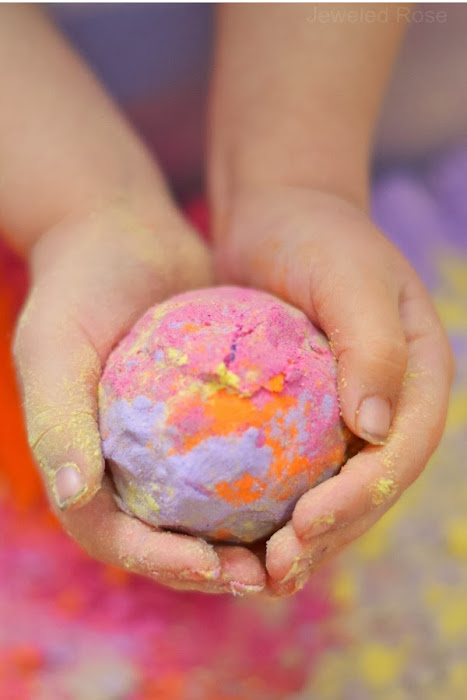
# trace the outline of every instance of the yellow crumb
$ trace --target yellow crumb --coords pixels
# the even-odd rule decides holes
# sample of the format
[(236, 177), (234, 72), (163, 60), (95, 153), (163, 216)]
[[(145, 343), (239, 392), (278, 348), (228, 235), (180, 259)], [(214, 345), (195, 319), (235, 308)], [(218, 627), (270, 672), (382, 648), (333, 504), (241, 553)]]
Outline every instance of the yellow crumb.
[(173, 364), (177, 366), (182, 366), (188, 363), (188, 355), (183, 353), (179, 350), (171, 347), (167, 349), (167, 357)]
[(461, 516), (456, 518), (452, 518), (445, 524), (445, 537), (447, 548), (452, 555), (458, 558), (467, 559), (467, 517)]
[(403, 666), (405, 656), (404, 651), (398, 648), (394, 649), (379, 643), (370, 643), (363, 646), (359, 651), (357, 659), (357, 665), (359, 674), (369, 687), (375, 689), (382, 689), (394, 682), (397, 678)]
[(372, 487), (372, 503), (375, 505), (379, 505), (386, 501), (390, 500), (396, 495), (397, 491), (397, 485), (394, 479), (390, 478), (386, 478), (382, 477)]

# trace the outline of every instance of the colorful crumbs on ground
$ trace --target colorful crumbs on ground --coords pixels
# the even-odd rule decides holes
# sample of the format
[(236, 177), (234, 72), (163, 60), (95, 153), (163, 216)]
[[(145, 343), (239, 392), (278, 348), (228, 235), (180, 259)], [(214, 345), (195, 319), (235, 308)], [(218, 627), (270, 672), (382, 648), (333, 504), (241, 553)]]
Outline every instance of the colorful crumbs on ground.
[[(384, 230), (398, 243), (430, 286), (456, 352), (457, 368), (446, 434), (428, 470), (378, 525), (295, 597), (275, 601), (241, 598), (217, 598), (171, 592), (146, 581), (92, 562), (61, 532), (45, 509), (37, 477), (26, 449), (8, 350), (15, 301), (13, 291), (20, 288), (22, 271), (2, 252), (5, 270), (0, 271), (0, 475), (0, 697), (4, 700), (349, 700), (456, 700), (464, 697), (467, 685), (467, 478), (465, 470), (467, 447), (467, 216), (467, 149), (458, 148), (419, 172), (393, 172), (383, 175), (374, 188), (374, 213)], [(381, 484), (381, 497), (390, 485)]]

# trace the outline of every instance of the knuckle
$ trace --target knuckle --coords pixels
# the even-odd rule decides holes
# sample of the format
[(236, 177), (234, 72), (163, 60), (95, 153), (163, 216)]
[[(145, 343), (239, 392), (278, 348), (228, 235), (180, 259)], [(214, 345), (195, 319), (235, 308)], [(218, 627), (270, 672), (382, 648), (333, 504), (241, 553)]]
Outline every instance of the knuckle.
[(367, 370), (373, 368), (371, 374), (377, 373), (382, 377), (387, 376), (388, 380), (398, 377), (402, 377), (407, 366), (409, 354), (407, 345), (404, 339), (391, 336), (379, 336), (366, 339), (363, 344), (361, 339), (352, 343), (347, 345), (339, 354), (339, 359), (341, 359), (346, 355), (358, 358), (358, 364), (367, 368)]
[(88, 436), (90, 427), (97, 426), (93, 414), (89, 411), (81, 410), (75, 411), (71, 411), (65, 415), (59, 415), (55, 409), (44, 410), (39, 411), (32, 416), (28, 422), (28, 444), (33, 451), (36, 451), (39, 445), (47, 438), (55, 439), (59, 442), (61, 447), (65, 449), (69, 447), (68, 443), (75, 435), (79, 437), (86, 430)]
[(325, 318), (330, 304), (330, 300), (338, 298), (342, 298), (345, 287), (345, 283), (332, 264), (332, 260), (320, 259), (318, 268), (319, 272), (314, 271), (308, 282), (309, 290), (309, 304), (314, 310), (319, 319)]
[(389, 361), (403, 361), (407, 354), (407, 345), (402, 333), (396, 336), (396, 335), (392, 333), (390, 334), (381, 334), (369, 339), (369, 346), (374, 356)]
[(407, 364), (408, 358), (408, 350), (407, 345), (404, 339), (391, 336), (383, 336), (370, 340), (367, 344), (367, 351), (368, 361), (372, 362), (376, 362), (380, 365), (384, 365), (386, 371), (392, 374), (399, 374), (403, 372)]

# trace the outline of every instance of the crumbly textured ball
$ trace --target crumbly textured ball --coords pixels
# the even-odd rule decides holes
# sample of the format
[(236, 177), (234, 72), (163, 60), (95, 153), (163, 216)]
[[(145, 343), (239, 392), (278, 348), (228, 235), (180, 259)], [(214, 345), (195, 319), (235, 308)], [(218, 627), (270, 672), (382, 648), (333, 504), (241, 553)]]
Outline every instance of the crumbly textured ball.
[(307, 490), (336, 473), (344, 461), (349, 434), (339, 416), (336, 361), (323, 334), (312, 325), (305, 314), (266, 292), (237, 287), (217, 287), (183, 293), (150, 309), (112, 352), (104, 370), (99, 389), (99, 417), (104, 453), (116, 485), (121, 507), (151, 525), (217, 540), (252, 542), (271, 534), (290, 518), (296, 501)]

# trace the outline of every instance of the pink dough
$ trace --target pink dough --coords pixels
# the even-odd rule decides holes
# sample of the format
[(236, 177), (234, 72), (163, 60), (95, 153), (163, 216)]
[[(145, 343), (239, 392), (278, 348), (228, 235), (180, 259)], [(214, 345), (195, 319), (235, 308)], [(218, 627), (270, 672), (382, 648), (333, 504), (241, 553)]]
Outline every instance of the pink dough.
[(109, 356), (100, 384), (100, 424), (104, 454), (113, 476), (122, 508), (146, 522), (162, 528), (189, 533), (209, 539), (249, 543), (270, 535), (289, 519), (297, 501), (307, 490), (336, 473), (344, 462), (349, 434), (341, 419), (338, 406), (336, 362), (324, 335), (312, 325), (303, 312), (264, 292), (236, 287), (217, 287), (183, 293), (148, 310)]

